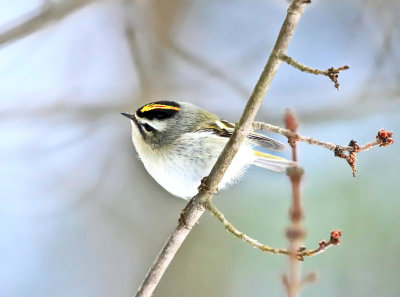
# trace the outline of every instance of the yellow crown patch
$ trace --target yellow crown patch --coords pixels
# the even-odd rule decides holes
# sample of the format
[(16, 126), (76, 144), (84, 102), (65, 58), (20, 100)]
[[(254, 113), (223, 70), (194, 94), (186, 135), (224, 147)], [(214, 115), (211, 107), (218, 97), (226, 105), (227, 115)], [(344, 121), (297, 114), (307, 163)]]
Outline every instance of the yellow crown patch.
[(167, 105), (160, 104), (154, 103), (150, 104), (149, 104), (142, 107), (140, 111), (141, 112), (143, 113), (154, 109), (160, 109), (175, 110), (179, 111), (179, 107)]

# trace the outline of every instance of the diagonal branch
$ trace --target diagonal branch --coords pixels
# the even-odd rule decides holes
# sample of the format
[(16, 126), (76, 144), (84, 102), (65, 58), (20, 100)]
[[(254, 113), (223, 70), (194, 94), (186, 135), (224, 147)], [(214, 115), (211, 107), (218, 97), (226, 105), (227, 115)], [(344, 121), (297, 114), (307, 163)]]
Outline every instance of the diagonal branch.
[(288, 9), (286, 16), (275, 44), (264, 69), (250, 97), (239, 122), (236, 127), (234, 132), (204, 183), (204, 186), (200, 187), (199, 193), (193, 198), (183, 213), (180, 221), (153, 264), (136, 294), (136, 297), (144, 297), (151, 296), (153, 292), (171, 261), (193, 226), (199, 219), (204, 212), (203, 203), (212, 196), (233, 158), (239, 149), (241, 144), (252, 128), (252, 123), (260, 107), (262, 101), (276, 73), (281, 62), (277, 55), (278, 52), (285, 52), (296, 27), (309, 1), (305, 0), (293, 0)]
[(0, 47), (7, 45), (9, 43), (25, 37), (39, 30), (40, 30), (54, 22), (60, 21), (72, 13), (94, 2), (100, 0), (65, 0), (60, 2), (49, 4), (51, 3), (46, 3), (38, 13), (34, 15), (24, 22), (4, 32), (0, 33)]

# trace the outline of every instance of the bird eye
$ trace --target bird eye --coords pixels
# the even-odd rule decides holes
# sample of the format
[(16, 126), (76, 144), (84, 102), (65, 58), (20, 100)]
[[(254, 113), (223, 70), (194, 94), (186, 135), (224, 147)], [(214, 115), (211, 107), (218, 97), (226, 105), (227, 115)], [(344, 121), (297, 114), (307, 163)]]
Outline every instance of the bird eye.
[(144, 124), (143, 125), (144, 128), (147, 132), (151, 132), (155, 130), (153, 127), (146, 123)]

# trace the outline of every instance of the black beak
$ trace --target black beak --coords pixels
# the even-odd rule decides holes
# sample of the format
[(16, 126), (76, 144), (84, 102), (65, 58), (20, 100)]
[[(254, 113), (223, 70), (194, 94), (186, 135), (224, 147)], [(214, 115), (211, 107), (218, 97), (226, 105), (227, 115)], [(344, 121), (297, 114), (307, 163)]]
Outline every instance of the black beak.
[(125, 113), (121, 113), (122, 115), (132, 120), (133, 119), (133, 115)]

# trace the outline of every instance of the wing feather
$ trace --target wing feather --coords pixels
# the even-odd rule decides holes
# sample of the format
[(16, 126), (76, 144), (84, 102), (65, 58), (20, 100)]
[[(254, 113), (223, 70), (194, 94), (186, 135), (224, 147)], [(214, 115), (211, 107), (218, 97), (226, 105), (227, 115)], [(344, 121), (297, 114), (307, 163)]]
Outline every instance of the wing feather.
[[(247, 138), (252, 141), (254, 145), (259, 146), (265, 148), (269, 150), (277, 151), (279, 152), (285, 150), (285, 145), (273, 139), (261, 134), (254, 132), (250, 132)], [(235, 124), (229, 122), (224, 120), (220, 120), (198, 130), (209, 131), (213, 133), (223, 137), (230, 137), (234, 130)]]

